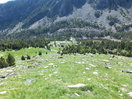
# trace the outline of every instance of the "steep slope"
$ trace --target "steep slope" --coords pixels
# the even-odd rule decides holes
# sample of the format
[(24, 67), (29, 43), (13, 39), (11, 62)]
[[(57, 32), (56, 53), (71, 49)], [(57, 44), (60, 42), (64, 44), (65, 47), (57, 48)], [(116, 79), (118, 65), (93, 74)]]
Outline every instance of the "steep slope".
[[(97, 32), (105, 31), (120, 32), (132, 31), (132, 1), (130, 0), (17, 0), (4, 4), (0, 5), (0, 27), (1, 33), (3, 32), (7, 34), (10, 34), (24, 30), (31, 29), (47, 28), (52, 28), (53, 25), (59, 22), (59, 23), (63, 23), (63, 21), (66, 21), (72, 23), (69, 26), (66, 25), (55, 30), (57, 31), (55, 32), (65, 30), (67, 27), (71, 29), (78, 30), (76, 31), (84, 30), (88, 32), (94, 31)], [(84, 24), (86, 21), (87, 23), (88, 24), (83, 27), (79, 27), (71, 26), (71, 25), (72, 24), (76, 23), (75, 20), (81, 20), (82, 20)], [(80, 21), (77, 23), (81, 25)], [(51, 31), (46, 31), (49, 32)]]
[(51, 18), (57, 15), (62, 16), (66, 16), (73, 12), (73, 9), (74, 7), (79, 8), (83, 5), (85, 4), (86, 0), (15, 0), (17, 1), (10, 2), (6, 4), (0, 5), (0, 25), (1, 29), (4, 29), (10, 26), (14, 25), (19, 22), (24, 21), (25, 25), (24, 27), (28, 26), (32, 24), (37, 21), (46, 16)]

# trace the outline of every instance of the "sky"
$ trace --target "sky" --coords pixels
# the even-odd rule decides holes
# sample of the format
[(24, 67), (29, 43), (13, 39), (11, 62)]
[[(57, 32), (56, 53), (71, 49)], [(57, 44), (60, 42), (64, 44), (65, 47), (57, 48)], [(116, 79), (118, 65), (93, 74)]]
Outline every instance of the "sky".
[(12, 1), (10, 0), (0, 0), (0, 3), (5, 3), (9, 1)]

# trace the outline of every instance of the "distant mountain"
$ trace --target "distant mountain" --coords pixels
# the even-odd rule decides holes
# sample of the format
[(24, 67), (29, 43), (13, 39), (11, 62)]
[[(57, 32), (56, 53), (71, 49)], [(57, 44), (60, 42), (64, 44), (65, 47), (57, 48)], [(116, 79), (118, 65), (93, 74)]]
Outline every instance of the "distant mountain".
[[(10, 34), (27, 30), (34, 29), (42, 29), (47, 28), (46, 32), (48, 33), (53, 32), (74, 31), (89, 32), (101, 32), (105, 31), (118, 32), (125, 32), (132, 31), (132, 0), (14, 0), (16, 1), (12, 1), (5, 4), (1, 4), (0, 7), (0, 28), (1, 32), (0, 33)], [(51, 31), (51, 28), (55, 28), (54, 31)], [(60, 26), (57, 27), (56, 24)]]

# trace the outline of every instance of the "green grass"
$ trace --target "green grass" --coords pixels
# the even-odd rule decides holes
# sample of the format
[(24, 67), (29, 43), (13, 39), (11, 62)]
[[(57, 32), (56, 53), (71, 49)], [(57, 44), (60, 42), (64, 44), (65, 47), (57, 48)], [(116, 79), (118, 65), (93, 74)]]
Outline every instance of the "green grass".
[[(17, 51), (12, 51), (0, 52), (0, 55), (5, 55), (5, 56), (9, 53), (13, 54), (15, 56), (16, 60), (16, 65), (15, 67), (11, 67), (4, 69), (0, 69), (0, 75), (6, 74), (8, 69), (9, 70), (13, 70), (14, 71), (14, 75), (9, 77), (6, 79), (0, 79), (0, 92), (4, 91), (8, 91), (7, 92), (6, 94), (0, 94), (0, 99), (130, 99), (130, 98), (127, 94), (127, 93), (132, 91), (132, 75), (127, 73), (122, 73), (121, 70), (132, 70), (132, 58), (117, 56), (116, 57), (111, 59), (109, 55), (100, 54), (90, 55), (92, 54), (82, 55), (79, 54), (75, 55), (64, 55), (62, 59), (59, 59), (60, 55), (56, 53), (58, 49), (59, 48), (52, 48), (53, 51), (48, 51), (44, 49), (36, 48), (31, 48), (29, 49), (24, 49)], [(87, 85), (86, 87), (82, 88), (69, 88), (66, 86), (70, 85), (79, 84), (77, 83), (82, 83)], [(22, 55), (27, 55), (34, 56), (31, 60), (22, 61), (21, 58)], [(106, 63), (113, 68), (112, 69), (108, 69), (104, 68), (105, 64)], [(42, 57), (37, 55), (39, 51), (43, 52), (43, 53)], [(91, 70), (87, 71), (86, 72), (85, 68), (89, 68)], [(93, 72), (97, 72), (98, 74), (97, 75), (93, 74)], [(127, 89), (125, 90), (127, 91), (122, 91), (121, 88)], [(23, 66), (29, 67), (24, 69)], [(45, 52), (49, 52), (46, 56)]]

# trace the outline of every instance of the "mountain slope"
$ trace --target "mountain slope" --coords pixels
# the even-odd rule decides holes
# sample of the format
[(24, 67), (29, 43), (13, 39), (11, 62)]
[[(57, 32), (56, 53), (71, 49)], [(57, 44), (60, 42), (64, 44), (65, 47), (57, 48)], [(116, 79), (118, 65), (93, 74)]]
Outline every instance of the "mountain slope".
[[(3, 30), (3, 28), (7, 28), (8, 26), (16, 24), (18, 22), (23, 21), (27, 21), (26, 26), (31, 24), (35, 22), (36, 21), (37, 21), (46, 16), (50, 17), (54, 17), (55, 15), (64, 16), (68, 15), (73, 12), (73, 7), (79, 8), (87, 1), (85, 0), (15, 0), (17, 1), (10, 2), (6, 4), (2, 5), (0, 5), (0, 26)], [(13, 24), (11, 23), (15, 23)]]
[[(104, 31), (121, 32), (132, 31), (132, 1), (130, 0), (17, 0), (4, 4), (0, 5), (0, 28), (1, 32), (3, 32), (7, 34), (10, 34), (24, 30), (31, 29), (36, 29), (48, 27), (52, 27), (52, 25), (62, 21), (73, 22), (72, 25), (75, 21), (72, 20), (78, 20), (78, 19), (88, 23), (89, 25), (84, 26), (83, 28), (81, 26), (81, 29), (84, 29), (89, 32), (92, 31), (98, 32), (101, 30), (97, 28), (96, 29), (95, 25), (102, 29), (102, 27)], [(63, 26), (62, 28), (58, 28), (57, 30), (61, 31), (65, 29)], [(73, 28), (77, 30), (81, 30), (80, 29), (80, 27), (75, 27)], [(88, 27), (93, 27), (91, 28)]]

